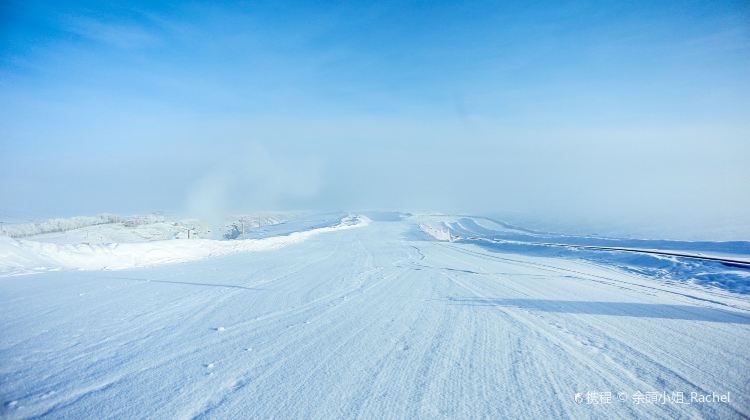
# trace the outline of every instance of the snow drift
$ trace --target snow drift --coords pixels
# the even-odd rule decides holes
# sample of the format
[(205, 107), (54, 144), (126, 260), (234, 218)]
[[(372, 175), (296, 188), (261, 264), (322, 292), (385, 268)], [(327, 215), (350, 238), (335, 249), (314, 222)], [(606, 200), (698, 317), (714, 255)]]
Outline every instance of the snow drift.
[(336, 225), (295, 232), (286, 235), (255, 239), (224, 241), (203, 239), (185, 240), (168, 240), (134, 243), (86, 244), (68, 244), (64, 245), (0, 237), (0, 275), (7, 275), (67, 269), (90, 270), (114, 270), (190, 261), (242, 252), (271, 250), (303, 241), (312, 236), (322, 233), (365, 226), (371, 221), (365, 216), (347, 216)]
[(473, 244), (494, 252), (580, 260), (612, 267), (623, 271), (665, 281), (681, 281), (750, 295), (750, 242), (744, 241), (722, 242), (693, 242), (657, 240), (606, 238), (554, 234), (528, 230), (483, 217), (428, 215), (421, 217), (419, 229), (435, 241)]

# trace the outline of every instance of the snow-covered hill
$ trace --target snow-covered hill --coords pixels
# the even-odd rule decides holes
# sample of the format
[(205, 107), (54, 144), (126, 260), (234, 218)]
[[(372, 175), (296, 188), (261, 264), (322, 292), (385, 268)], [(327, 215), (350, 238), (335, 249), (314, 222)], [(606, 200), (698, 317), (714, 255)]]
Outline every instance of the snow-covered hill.
[[(4, 418), (50, 417), (55, 418), (453, 418), (747, 418), (750, 414), (750, 354), (750, 296), (732, 288), (692, 281), (695, 271), (669, 271), (670, 277), (658, 277), (653, 271), (628, 269), (619, 253), (588, 251), (573, 255), (570, 250), (531, 244), (501, 246), (425, 233), (424, 225), (460, 236), (460, 225), (487, 240), (497, 235), (545, 235), (495, 223), (457, 216), (400, 215), (392, 217), (373, 214), (373, 222), (363, 216), (320, 228), (303, 221), (291, 235), (281, 223), (278, 236), (244, 240), (176, 240), (87, 247), (59, 271), (0, 277), (0, 400)], [(8, 246), (22, 249), (31, 260), (42, 255), (57, 263), (78, 250), (71, 245), (18, 242), (4, 243), (0, 263), (9, 262)], [(131, 261), (167, 262), (173, 263), (135, 268)], [(201, 256), (175, 265), (175, 256)]]

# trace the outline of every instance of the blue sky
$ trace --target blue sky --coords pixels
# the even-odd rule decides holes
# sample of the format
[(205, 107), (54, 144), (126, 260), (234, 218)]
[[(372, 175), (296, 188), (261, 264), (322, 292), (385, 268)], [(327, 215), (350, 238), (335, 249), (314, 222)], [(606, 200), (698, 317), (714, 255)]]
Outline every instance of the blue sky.
[(0, 208), (7, 216), (32, 217), (110, 212), (128, 213), (161, 209), (190, 212), (209, 203), (221, 211), (279, 208), (389, 208), (477, 212), (514, 212), (567, 222), (665, 224), (684, 217), (684, 224), (709, 226), (719, 220), (750, 227), (750, 167), (743, 157), (750, 155), (750, 6), (746, 1), (610, 2), (111, 2), (4, 2), (0, 10)]

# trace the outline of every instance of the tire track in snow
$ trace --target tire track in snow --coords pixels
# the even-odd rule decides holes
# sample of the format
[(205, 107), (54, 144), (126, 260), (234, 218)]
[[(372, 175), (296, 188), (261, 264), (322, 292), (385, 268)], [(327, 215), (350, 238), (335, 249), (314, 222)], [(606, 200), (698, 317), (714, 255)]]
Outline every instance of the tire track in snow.
[[(315, 336), (315, 332), (309, 332), (303, 335), (285, 334), (291, 336), (291, 341), (276, 345), (286, 348), (282, 351), (278, 351), (278, 354), (284, 354), (284, 359), (280, 359), (260, 367), (261, 372), (256, 375), (250, 374), (258, 368), (247, 369), (227, 382), (229, 385), (217, 394), (207, 398), (203, 406), (192, 413), (182, 416), (186, 418), (199, 418), (211, 413), (238, 392), (250, 384), (250, 378), (260, 381), (272, 376), (283, 368), (285, 361), (307, 352), (309, 348), (319, 343), (310, 336)], [(303, 311), (293, 310), (280, 315), (286, 317), (297, 317), (302, 314), (310, 312), (311, 316), (304, 316), (308, 321), (289, 324), (285, 329), (289, 332), (292, 328), (313, 324), (319, 319), (325, 318), (331, 311), (339, 310), (338, 306), (342, 304), (354, 304), (348, 301), (350, 297), (356, 294), (363, 295), (369, 290), (379, 285), (389, 277), (385, 277), (378, 281), (370, 281), (366, 287), (364, 283), (364, 278), (373, 278), (382, 271), (382, 267), (373, 267), (371, 255), (367, 253), (363, 267), (368, 267), (356, 276), (363, 280), (355, 281), (356, 285), (342, 292), (338, 291), (305, 304)], [(301, 386), (330, 359), (334, 356), (330, 355), (307, 375), (307, 380), (303, 379)], [(368, 326), (364, 326), (347, 340), (352, 340), (360, 332), (365, 330)], [(232, 326), (231, 329), (241, 333), (237, 326)], [(366, 250), (364, 246), (359, 241), (359, 249)], [(344, 348), (343, 343), (336, 348)], [(261, 321), (267, 321), (272, 318), (265, 318)], [(400, 273), (391, 273), (394, 277)], [(340, 322), (346, 322), (345, 318)]]
[[(629, 339), (637, 343), (637, 349), (632, 343), (628, 343), (609, 334), (604, 333), (604, 329), (611, 331), (614, 325), (610, 324), (597, 328), (592, 326), (591, 321), (582, 319), (582, 317), (571, 314), (570, 317), (577, 319), (583, 326), (578, 329), (589, 332), (588, 336), (583, 336), (569, 329), (560, 327), (557, 323), (551, 322), (544, 316), (531, 310), (522, 308), (513, 309), (524, 312), (529, 316), (534, 317), (570, 336), (574, 345), (578, 343), (584, 347), (593, 347), (606, 361), (612, 367), (616, 367), (620, 373), (635, 383), (639, 383), (646, 388), (631, 387), (631, 389), (650, 389), (659, 378), (671, 378), (681, 383), (672, 389), (679, 389), (696, 391), (706, 394), (710, 394), (711, 390), (689, 379), (684, 375), (667, 366), (686, 365), (690, 364), (676, 356), (663, 353), (658, 357), (652, 354), (648, 354), (643, 350), (653, 347), (648, 341), (629, 335)], [(480, 299), (487, 299), (488, 296), (476, 289), (458, 280), (456, 276), (444, 273)], [(743, 417), (749, 415), (734, 404), (726, 407), (736, 415)], [(607, 371), (589, 363), (587, 368), (597, 367), (597, 372), (606, 377)], [(729, 390), (738, 395), (743, 395), (743, 390), (731, 386)], [(550, 338), (555, 336), (554, 331), (547, 327), (546, 334)], [(592, 342), (591, 335), (592, 331), (596, 333), (601, 338)], [(570, 344), (558, 340), (557, 344), (571, 349)], [(527, 325), (529, 329), (539, 328), (539, 323), (532, 323)], [(501, 306), (495, 308), (506, 313), (512, 313)], [(648, 381), (643, 379), (644, 375), (653, 379)], [(607, 341), (607, 345), (595, 344)], [(702, 374), (712, 376), (710, 373), (702, 372)], [(714, 410), (711, 406), (707, 410)], [(503, 287), (508, 286), (503, 282)], [(635, 366), (636, 372), (632, 372)], [(623, 363), (629, 361), (628, 365)]]

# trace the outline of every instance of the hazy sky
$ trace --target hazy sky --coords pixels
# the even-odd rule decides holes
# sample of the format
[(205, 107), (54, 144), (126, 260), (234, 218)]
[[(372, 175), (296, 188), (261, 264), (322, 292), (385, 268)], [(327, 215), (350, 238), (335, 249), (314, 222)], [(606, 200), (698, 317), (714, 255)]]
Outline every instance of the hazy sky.
[(750, 5), (747, 1), (438, 2), (147, 2), (4, 1), (0, 3), (0, 217), (43, 217), (106, 212), (131, 213), (163, 209), (190, 213), (288, 208), (333, 209), (386, 208), (520, 214), (581, 226), (623, 225), (693, 233), (720, 227), (732, 237), (750, 232)]

